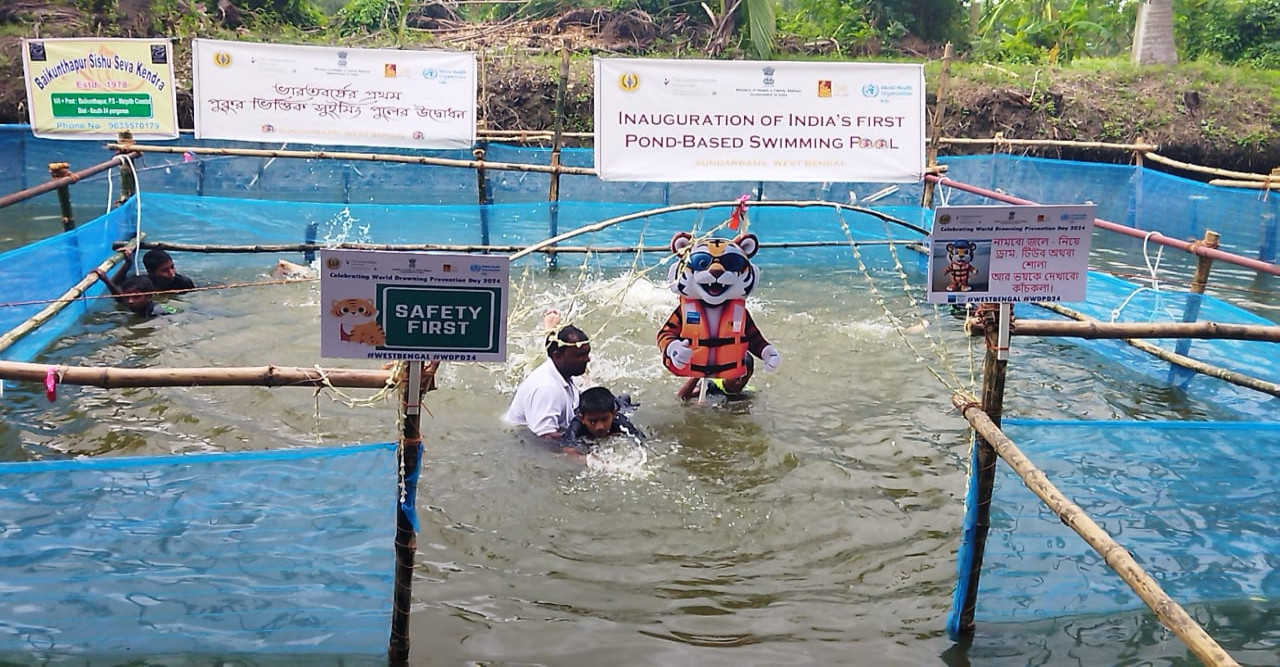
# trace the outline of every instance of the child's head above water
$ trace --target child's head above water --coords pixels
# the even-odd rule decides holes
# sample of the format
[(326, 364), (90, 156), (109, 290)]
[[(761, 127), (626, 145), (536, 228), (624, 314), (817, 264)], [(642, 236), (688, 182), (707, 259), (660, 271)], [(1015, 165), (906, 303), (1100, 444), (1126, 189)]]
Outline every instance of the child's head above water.
[(140, 314), (146, 313), (154, 300), (151, 292), (155, 291), (153, 283), (147, 276), (141, 275), (127, 277), (120, 286), (122, 300), (132, 312)]
[(606, 387), (593, 387), (582, 392), (579, 398), (579, 405), (577, 411), (579, 418), (592, 437), (599, 438), (609, 436), (617, 411), (617, 403), (615, 397)]

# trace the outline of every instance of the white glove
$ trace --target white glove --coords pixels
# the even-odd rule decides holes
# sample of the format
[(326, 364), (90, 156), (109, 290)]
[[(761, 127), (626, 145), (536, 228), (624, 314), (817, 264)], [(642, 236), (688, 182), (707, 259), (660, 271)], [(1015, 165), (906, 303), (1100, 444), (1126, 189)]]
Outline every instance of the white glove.
[(686, 368), (690, 363), (692, 356), (692, 350), (688, 341), (681, 339), (676, 339), (671, 342), (666, 349), (666, 354), (674, 367), (681, 369)]
[(764, 363), (765, 370), (771, 372), (776, 371), (780, 364), (781, 360), (781, 355), (772, 344), (768, 344), (762, 351), (761, 357)]

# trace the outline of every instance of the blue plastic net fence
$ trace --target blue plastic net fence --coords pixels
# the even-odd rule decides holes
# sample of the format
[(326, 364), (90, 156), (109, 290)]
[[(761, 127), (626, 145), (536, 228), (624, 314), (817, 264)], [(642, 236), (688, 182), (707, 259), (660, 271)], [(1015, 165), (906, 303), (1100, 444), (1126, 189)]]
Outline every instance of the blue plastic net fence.
[(74, 655), (281, 653), (372, 655), (384, 653), (390, 628), (396, 488), (395, 445), (376, 445), (171, 457), (115, 458), (0, 464), (0, 657), (15, 656), (24, 663)]
[[(1208, 601), (1259, 599), (1274, 600), (1280, 596), (1280, 534), (1274, 529), (1280, 494), (1273, 482), (1280, 473), (1280, 423), (1185, 423), (1038, 421), (1005, 419), (1004, 431), (1061, 492), (1070, 498), (1126, 549), (1174, 600), (1184, 605)], [(1143, 608), (1143, 603), (1090, 547), (1027, 489), (1007, 464), (999, 462), (977, 607), (977, 619), (997, 622), (1100, 613)]]

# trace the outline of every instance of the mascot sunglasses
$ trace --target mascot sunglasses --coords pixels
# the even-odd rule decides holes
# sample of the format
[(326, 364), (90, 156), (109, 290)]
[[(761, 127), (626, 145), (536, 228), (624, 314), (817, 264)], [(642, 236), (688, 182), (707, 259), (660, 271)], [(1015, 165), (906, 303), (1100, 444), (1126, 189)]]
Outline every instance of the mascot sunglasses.
[(745, 269), (749, 262), (748, 258), (737, 254), (727, 254), (716, 257), (706, 252), (694, 252), (687, 257), (685, 264), (695, 271), (706, 271), (718, 259), (719, 263), (726, 271), (739, 272)]

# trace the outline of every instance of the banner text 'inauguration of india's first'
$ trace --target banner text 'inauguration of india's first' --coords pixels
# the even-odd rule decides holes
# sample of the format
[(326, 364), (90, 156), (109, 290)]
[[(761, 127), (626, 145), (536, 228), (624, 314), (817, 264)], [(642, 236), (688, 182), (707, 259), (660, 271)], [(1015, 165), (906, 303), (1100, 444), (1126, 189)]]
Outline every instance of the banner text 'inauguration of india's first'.
[(909, 64), (667, 60), (598, 58), (595, 62), (595, 167), (601, 179), (627, 181), (919, 182), (924, 172), (924, 78), (922, 65)]

